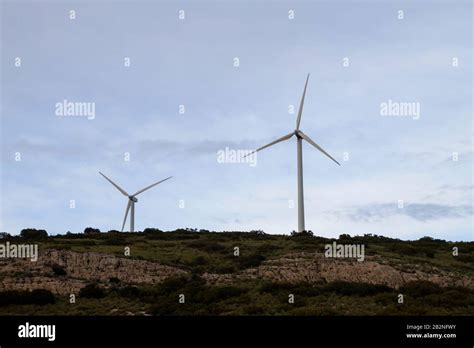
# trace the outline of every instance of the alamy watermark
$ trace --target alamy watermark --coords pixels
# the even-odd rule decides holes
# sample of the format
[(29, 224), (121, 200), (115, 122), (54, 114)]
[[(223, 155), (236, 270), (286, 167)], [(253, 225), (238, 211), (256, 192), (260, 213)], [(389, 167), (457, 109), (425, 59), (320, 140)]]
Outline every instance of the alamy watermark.
[(364, 261), (365, 257), (365, 248), (364, 244), (337, 244), (335, 241), (331, 244), (325, 244), (325, 258), (356, 258), (360, 262)]
[(231, 149), (227, 146), (225, 149), (217, 151), (217, 163), (240, 163), (249, 164), (249, 166), (254, 167), (257, 165), (257, 154), (255, 150), (237, 149)]
[(380, 116), (394, 116), (411, 117), (415, 120), (417, 120), (421, 117), (420, 108), (420, 102), (400, 102), (392, 101), (390, 98), (389, 100), (380, 104)]
[(55, 104), (55, 116), (72, 116), (87, 117), (87, 119), (91, 120), (95, 119), (96, 112), (95, 102), (72, 102), (65, 99), (64, 100)]
[(31, 324), (27, 321), (24, 325), (19, 325), (18, 330), (18, 338), (46, 338), (50, 341), (55, 341), (55, 336), (56, 328), (54, 324), (47, 324), (43, 325)]
[(14, 244), (7, 241), (6, 243), (0, 243), (0, 258), (29, 258), (32, 262), (36, 262), (38, 259), (38, 244)]

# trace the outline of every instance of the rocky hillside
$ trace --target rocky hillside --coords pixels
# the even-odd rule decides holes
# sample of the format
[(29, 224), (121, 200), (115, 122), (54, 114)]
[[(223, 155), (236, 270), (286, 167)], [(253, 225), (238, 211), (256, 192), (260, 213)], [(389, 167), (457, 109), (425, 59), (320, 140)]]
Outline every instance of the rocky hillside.
[(95, 282), (106, 284), (113, 278), (123, 283), (129, 284), (152, 283), (158, 283), (169, 277), (186, 275), (187, 272), (175, 267), (168, 266), (148, 261), (130, 259), (111, 255), (90, 252), (82, 253), (59, 250), (48, 250), (40, 255), (37, 262), (21, 259), (0, 260), (0, 271), (3, 276), (0, 282), (0, 290), (21, 290), (46, 289), (59, 294), (65, 294), (76, 293), (88, 283)]
[(239, 281), (251, 279), (262, 279), (273, 282), (299, 283), (304, 282), (331, 282), (338, 281), (355, 282), (386, 285), (396, 289), (408, 282), (420, 280), (429, 281), (442, 286), (459, 286), (474, 288), (474, 278), (444, 271), (432, 266), (408, 265), (399, 265), (395, 267), (385, 263), (381, 257), (375, 256), (368, 256), (364, 262), (353, 261), (355, 260), (325, 258), (321, 253), (303, 253), (288, 254), (283, 257), (265, 261), (261, 266), (245, 270), (236, 274), (218, 274), (206, 273), (202, 276), (209, 283), (218, 285), (229, 284)]
[[(36, 263), (23, 259), (0, 259), (0, 271), (2, 275), (0, 282), (0, 291), (9, 290), (21, 290), (46, 289), (58, 294), (76, 293), (88, 283), (98, 283), (106, 287), (113, 278), (123, 284), (150, 284), (159, 283), (170, 277), (189, 276), (189, 272), (183, 269), (154, 262), (92, 252), (77, 252), (49, 249), (42, 253)], [(325, 258), (322, 253), (313, 253), (302, 252), (288, 254), (281, 257), (267, 260), (257, 267), (253, 267), (234, 273), (221, 274), (205, 272), (200, 276), (210, 285), (229, 285), (244, 281), (258, 279), (273, 282), (302, 283), (343, 281), (385, 285), (396, 289), (408, 282), (416, 280), (430, 281), (441, 286), (461, 286), (474, 289), (474, 278), (445, 271), (432, 266), (420, 265), (390, 265), (379, 256), (369, 256), (362, 262), (346, 259)]]
[[(414, 241), (405, 241), (372, 235), (356, 236), (342, 235), (337, 239), (329, 239), (310, 235), (279, 236), (266, 234), (261, 231), (247, 232), (214, 232), (188, 229), (169, 232), (152, 229), (134, 233), (122, 233), (115, 231), (105, 233), (89, 228), (87, 233), (70, 233), (51, 237), (44, 231), (30, 229), (21, 236), (0, 235), (0, 244), (35, 244), (40, 255), (35, 263), (28, 259), (2, 258), (0, 248), (0, 315), (25, 314), (48, 315), (331, 315), (375, 315), (446, 314), (459, 315), (474, 314), (474, 242), (452, 242), (425, 237)], [(325, 249), (334, 243), (364, 248), (363, 257), (325, 258)], [(70, 293), (76, 294), (76, 302), (71, 302)], [(399, 302), (400, 293), (404, 295), (404, 303)], [(185, 296), (186, 302), (181, 302), (179, 296)], [(289, 295), (294, 296), (294, 302), (289, 302)]]

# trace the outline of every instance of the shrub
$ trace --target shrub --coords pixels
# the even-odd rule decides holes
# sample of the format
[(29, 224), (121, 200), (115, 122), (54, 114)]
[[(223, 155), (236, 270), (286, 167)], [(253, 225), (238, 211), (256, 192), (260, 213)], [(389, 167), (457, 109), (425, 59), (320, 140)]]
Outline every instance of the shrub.
[(0, 239), (6, 239), (11, 237), (11, 235), (9, 233), (5, 232), (0, 232)]
[(39, 305), (51, 304), (55, 303), (55, 297), (54, 295), (51, 291), (43, 289), (36, 289), (31, 291), (31, 303), (34, 304), (41, 304)]
[(323, 287), (325, 291), (334, 292), (338, 294), (349, 296), (355, 295), (360, 296), (371, 296), (379, 293), (388, 292), (392, 291), (392, 289), (385, 285), (377, 284), (362, 283), (352, 282), (336, 281), (327, 284)]
[(202, 256), (197, 256), (196, 259), (195, 257), (191, 263), (191, 265), (196, 266), (203, 265), (207, 265), (208, 263), (208, 259), (206, 257)]
[(113, 237), (108, 237), (103, 243), (103, 244), (117, 246), (122, 245), (126, 245), (127, 243), (127, 239), (123, 237), (119, 236), (111, 236)]
[(212, 241), (204, 240), (197, 240), (190, 242), (186, 245), (189, 247), (210, 253), (223, 253), (232, 252), (228, 248), (220, 244), (216, 243)]
[(79, 297), (88, 298), (102, 298), (106, 296), (104, 289), (100, 288), (97, 284), (89, 284), (85, 286), (85, 287), (81, 289), (79, 293)]
[(162, 233), (164, 232), (159, 229), (153, 228), (145, 228), (143, 232), (145, 234)]
[(53, 270), (54, 275), (58, 276), (62, 276), (67, 275), (67, 274), (66, 270), (62, 267), (58, 265), (53, 265), (52, 268), (52, 272)]
[(166, 298), (162, 298), (156, 305), (152, 306), (149, 310), (150, 311), (152, 315), (174, 315), (179, 314), (180, 308), (181, 310), (182, 305), (180, 305), (176, 299)]
[(96, 229), (91, 227), (88, 227), (84, 229), (84, 234), (87, 235), (96, 234), (100, 234), (100, 229)]
[(418, 281), (413, 281), (405, 283), (404, 285), (400, 287), (400, 292), (406, 294), (410, 295), (414, 297), (423, 297), (432, 294), (438, 294), (442, 292), (442, 288), (438, 285), (434, 283), (427, 281), (420, 280)]
[(428, 304), (438, 307), (461, 307), (470, 305), (474, 305), (474, 301), (472, 297), (466, 296), (461, 292), (456, 290), (450, 290), (443, 293), (427, 295), (423, 300)]
[(246, 290), (233, 286), (223, 286), (219, 287), (210, 287), (198, 293), (194, 296), (194, 300), (200, 303), (209, 304), (214, 303), (234, 297), (238, 297), (243, 294), (247, 292)]
[(419, 251), (414, 247), (409, 245), (398, 243), (392, 243), (387, 246), (388, 250), (398, 254), (412, 256), (419, 254)]
[(252, 230), (248, 233), (253, 234), (254, 234), (258, 236), (266, 236), (266, 233), (262, 230)]
[(55, 296), (51, 291), (43, 289), (36, 289), (32, 291), (20, 291), (16, 290), (6, 291), (0, 292), (0, 306), (32, 304), (41, 305), (51, 304), (55, 303)]
[(250, 304), (242, 308), (244, 314), (247, 315), (263, 315), (267, 314), (267, 310), (266, 308), (259, 305), (254, 304)]
[(83, 247), (93, 246), (97, 245), (97, 241), (90, 239), (85, 239), (87, 240), (83, 240), (75, 241), (74, 244), (78, 246), (85, 246)]
[(171, 293), (175, 293), (186, 286), (190, 280), (184, 277), (171, 277), (166, 279), (162, 282), (157, 290), (157, 293), (160, 294), (166, 295)]
[(381, 294), (377, 294), (374, 298), (374, 302), (385, 306), (393, 304), (395, 304), (397, 300), (397, 298), (396, 294), (392, 293), (379, 293)]
[(253, 254), (248, 256), (244, 256), (234, 257), (238, 264), (241, 269), (251, 268), (252, 267), (258, 267), (265, 259), (264, 255), (258, 254)]
[(294, 288), (295, 286), (294, 284), (288, 283), (278, 282), (280, 283), (268, 282), (264, 282), (257, 290), (261, 293), (265, 293), (276, 294), (280, 292), (280, 291), (284, 291), (286, 292), (289, 290)]
[(426, 251), (425, 254), (428, 258), (434, 258), (434, 254), (435, 255), (433, 251)]
[(459, 254), (458, 256), (454, 258), (456, 261), (468, 263), (474, 264), (474, 255), (468, 254)]
[(136, 298), (141, 298), (143, 294), (141, 290), (138, 288), (134, 286), (127, 286), (117, 290), (120, 296), (127, 298), (138, 299)]
[(314, 235), (312, 231), (310, 230), (306, 230), (301, 232), (292, 231), (291, 234), (292, 237), (313, 237)]
[(22, 237), (26, 239), (42, 239), (48, 237), (48, 234), (46, 230), (39, 230), (32, 228), (29, 228), (21, 230), (20, 234), (21, 236)]
[(256, 253), (261, 254), (265, 254), (267, 255), (272, 253), (276, 251), (278, 251), (282, 249), (282, 247), (280, 246), (269, 244), (262, 244), (264, 245), (259, 245), (256, 250)]

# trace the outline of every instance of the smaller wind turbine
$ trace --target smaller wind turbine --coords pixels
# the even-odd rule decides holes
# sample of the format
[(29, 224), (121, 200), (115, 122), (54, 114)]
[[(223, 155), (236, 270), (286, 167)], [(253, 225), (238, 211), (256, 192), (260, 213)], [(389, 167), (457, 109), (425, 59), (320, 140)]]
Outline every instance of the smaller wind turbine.
[(173, 177), (169, 177), (163, 180), (157, 182), (138, 191), (132, 195), (130, 195), (124, 190), (101, 172), (99, 172), (102, 176), (121, 192), (124, 195), (128, 198), (128, 203), (126, 209), (121, 231), (123, 232), (124, 228), (130, 209), (131, 209), (130, 232), (134, 232), (135, 210), (135, 204), (138, 200), (136, 196), (145, 191)]

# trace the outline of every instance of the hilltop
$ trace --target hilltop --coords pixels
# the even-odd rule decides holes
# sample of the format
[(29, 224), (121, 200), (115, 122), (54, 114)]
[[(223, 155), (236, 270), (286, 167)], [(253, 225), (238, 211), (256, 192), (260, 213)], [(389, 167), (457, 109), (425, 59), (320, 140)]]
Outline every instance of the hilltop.
[[(85, 233), (48, 236), (43, 233), (25, 233), (21, 236), (5, 236), (0, 242), (21, 243), (37, 243), (39, 251), (38, 262), (32, 262), (27, 259), (0, 259), (0, 314), (41, 314), (166, 315), (171, 314), (268, 315), (387, 314), (474, 314), (474, 242), (450, 242), (427, 237), (414, 241), (403, 241), (375, 235), (354, 236), (342, 235), (337, 239), (328, 239), (307, 234), (290, 236), (265, 234), (261, 231), (243, 232), (213, 232), (202, 230), (182, 229), (168, 232), (152, 229), (134, 233), (122, 233), (115, 231), (104, 233), (88, 228)], [(353, 258), (325, 258), (325, 246), (334, 242), (341, 244), (356, 244), (364, 246), (364, 261), (360, 262)], [(70, 293), (76, 294), (76, 304), (69, 304)], [(399, 293), (404, 295), (404, 304), (398, 303)], [(181, 294), (186, 298), (183, 304), (178, 301)], [(458, 254), (453, 256), (453, 248), (457, 248)], [(288, 303), (292, 295), (295, 302)]]

